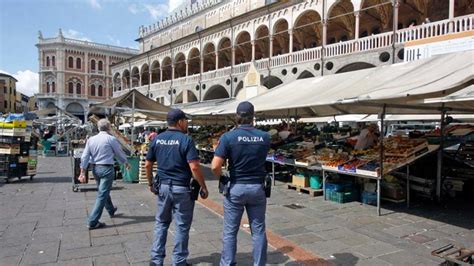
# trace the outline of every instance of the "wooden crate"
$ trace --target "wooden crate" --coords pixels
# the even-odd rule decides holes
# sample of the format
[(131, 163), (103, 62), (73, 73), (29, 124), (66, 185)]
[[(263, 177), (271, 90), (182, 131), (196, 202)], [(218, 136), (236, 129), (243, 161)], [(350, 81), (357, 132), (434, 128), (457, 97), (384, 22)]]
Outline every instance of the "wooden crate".
[(297, 186), (290, 184), (288, 184), (288, 189), (296, 190), (297, 191), (303, 193), (308, 194), (313, 197), (323, 195), (323, 190), (321, 189), (312, 189), (309, 187), (303, 187)]
[(293, 175), (292, 178), (292, 185), (300, 187), (309, 187), (309, 178), (304, 176), (297, 175)]

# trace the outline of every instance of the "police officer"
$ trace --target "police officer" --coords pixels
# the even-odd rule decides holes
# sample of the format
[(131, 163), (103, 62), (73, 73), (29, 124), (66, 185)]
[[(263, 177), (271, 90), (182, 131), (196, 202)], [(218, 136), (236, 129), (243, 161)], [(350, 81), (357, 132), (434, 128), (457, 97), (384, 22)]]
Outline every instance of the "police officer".
[[(156, 136), (150, 144), (146, 159), (146, 172), (150, 191), (157, 195), (157, 208), (155, 230), (155, 235), (151, 252), (151, 265), (163, 265), (165, 254), (165, 249), (168, 230), (173, 217), (176, 225), (175, 242), (173, 254), (173, 265), (187, 265), (189, 232), (193, 218), (194, 202), (191, 198), (190, 182), (193, 175), (201, 187), (201, 197), (205, 199), (208, 195), (207, 189), (203, 175), (200, 168), (199, 157), (193, 140), (184, 133), (187, 132), (188, 124), (186, 115), (181, 109), (172, 109), (167, 115), (168, 130)], [(152, 183), (152, 169), (155, 161), (157, 164), (157, 174)]]
[(236, 111), (237, 128), (221, 136), (219, 143), (216, 149), (212, 164), (212, 171), (215, 176), (221, 176), (222, 172), (222, 166), (227, 158), (230, 181), (230, 186), (227, 194), (224, 200), (224, 216), (223, 249), (220, 262), (220, 265), (236, 265), (235, 257), (236, 253), (237, 237), (242, 215), (245, 207), (249, 219), (253, 243), (253, 255), (254, 265), (265, 265), (267, 254), (267, 241), (265, 229), (266, 196), (264, 189), (264, 181), (267, 173), (265, 167), (266, 156), (270, 148), (270, 135), (253, 127), (254, 108), (251, 103), (244, 101), (239, 104)]

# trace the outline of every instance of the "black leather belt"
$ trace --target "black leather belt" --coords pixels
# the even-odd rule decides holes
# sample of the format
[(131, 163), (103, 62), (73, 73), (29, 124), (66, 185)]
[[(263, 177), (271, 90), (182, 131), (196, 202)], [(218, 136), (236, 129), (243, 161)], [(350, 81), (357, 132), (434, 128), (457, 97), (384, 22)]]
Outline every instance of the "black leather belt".
[(232, 180), (231, 183), (236, 184), (262, 184), (264, 183), (264, 179), (260, 179), (244, 180), (240, 180), (236, 179), (238, 180)]

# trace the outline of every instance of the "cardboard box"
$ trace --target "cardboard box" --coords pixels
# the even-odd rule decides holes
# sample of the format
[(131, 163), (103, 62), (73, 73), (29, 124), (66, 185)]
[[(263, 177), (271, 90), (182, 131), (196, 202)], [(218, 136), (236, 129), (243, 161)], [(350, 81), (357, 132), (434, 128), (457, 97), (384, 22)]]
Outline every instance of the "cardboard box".
[(293, 175), (292, 178), (292, 184), (299, 187), (309, 187), (309, 178), (301, 175)]

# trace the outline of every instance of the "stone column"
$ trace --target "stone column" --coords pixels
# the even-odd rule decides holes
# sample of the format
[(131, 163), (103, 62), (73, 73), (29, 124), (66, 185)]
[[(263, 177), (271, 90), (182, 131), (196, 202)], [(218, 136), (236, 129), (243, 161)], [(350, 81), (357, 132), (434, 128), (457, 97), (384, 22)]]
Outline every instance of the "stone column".
[(274, 39), (273, 35), (270, 35), (269, 38), (269, 58), (272, 58), (273, 56), (273, 39)]
[(185, 63), (186, 68), (185, 73), (186, 78), (189, 74), (189, 60), (186, 60)]
[[(454, 15), (455, 0), (449, 0), (449, 20), (453, 20), (455, 13)], [(448, 25), (448, 29), (450, 33), (453, 32), (454, 28), (453, 22), (450, 22)]]
[(399, 4), (399, 0), (394, 0), (392, 4), (393, 4), (393, 28), (392, 26), (393, 30), (393, 34), (394, 33), (392, 42), (395, 46), (396, 40), (396, 33), (398, 29), (398, 22)]
[(252, 62), (255, 61), (255, 40), (253, 40), (251, 41), (252, 49)]
[(219, 56), (217, 49), (216, 50), (215, 60), (216, 66), (216, 70), (219, 69), (219, 58), (218, 54)]
[(200, 73), (202, 74), (204, 71), (204, 58), (202, 55), (200, 58)]
[(360, 19), (360, 13), (361, 12), (357, 11), (354, 13), (355, 17), (355, 32), (354, 36), (355, 40), (358, 40), (359, 38)]
[(292, 53), (293, 51), (293, 29), (289, 29), (288, 31), (289, 35), (289, 53)]
[(149, 85), (153, 84), (152, 83), (152, 71), (150, 66), (149, 68)]
[(174, 80), (175, 78), (175, 66), (173, 62), (172, 66), (171, 70), (172, 69), (171, 73), (172, 71), (171, 75), (172, 73), (171, 77), (171, 80)]
[(328, 23), (327, 19), (324, 19), (323, 22), (323, 35), (322, 39), (323, 37), (322, 43), (324, 47), (327, 43), (327, 23)]
[(160, 84), (163, 80), (163, 75), (162, 68), (161, 65), (159, 70), (160, 72), (160, 82), (159, 80)]
[(455, 0), (449, 0), (449, 19), (453, 19), (455, 14), (454, 15)]
[(235, 64), (235, 52), (236, 48), (234, 47), (232, 47), (231, 50), (231, 66), (234, 66)]

